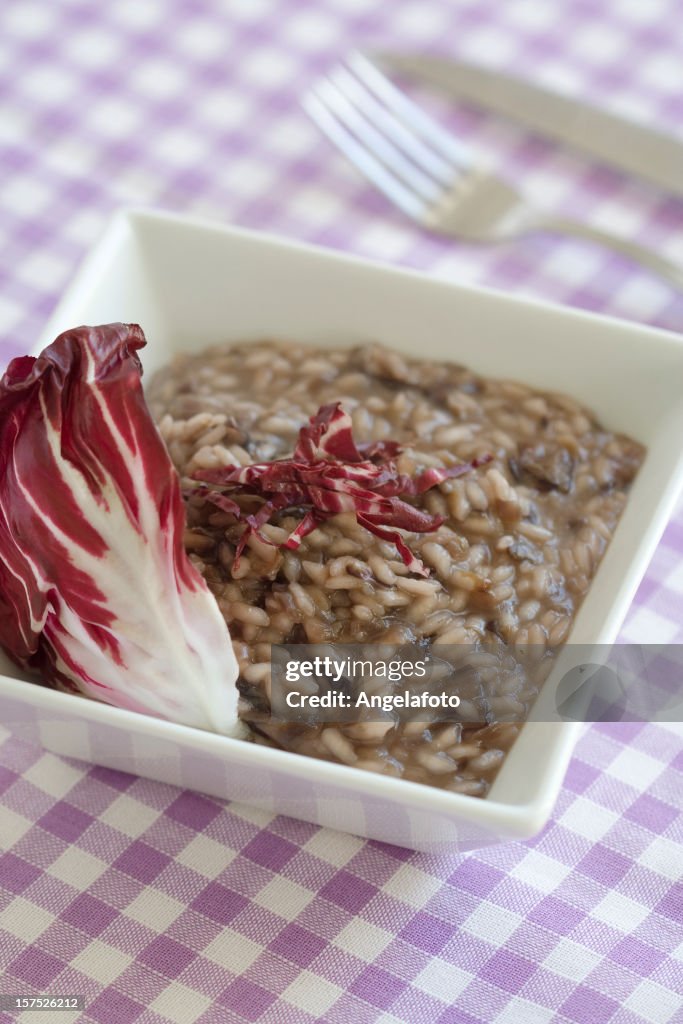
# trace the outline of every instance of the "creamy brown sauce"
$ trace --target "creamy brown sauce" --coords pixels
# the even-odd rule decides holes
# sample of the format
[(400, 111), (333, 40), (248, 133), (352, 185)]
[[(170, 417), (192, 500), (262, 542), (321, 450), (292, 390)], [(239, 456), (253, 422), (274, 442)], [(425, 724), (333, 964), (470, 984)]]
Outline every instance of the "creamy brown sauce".
[[(368, 721), (347, 725), (286, 725), (269, 722), (270, 644), (287, 642), (470, 645), (477, 672), (489, 671), (481, 657), (492, 645), (523, 644), (542, 652), (563, 643), (616, 526), (645, 450), (637, 442), (604, 429), (582, 405), (563, 395), (544, 393), (516, 382), (484, 378), (456, 365), (410, 360), (377, 344), (349, 349), (316, 349), (291, 342), (266, 342), (217, 347), (195, 356), (182, 356), (155, 376), (148, 390), (149, 402), (179, 473), (186, 478), (199, 468), (270, 460), (291, 455), (299, 429), (322, 404), (340, 401), (352, 417), (357, 442), (391, 439), (403, 445), (397, 469), (406, 475), (491, 454), (492, 462), (460, 478), (448, 480), (410, 502), (446, 519), (437, 531), (405, 538), (431, 571), (428, 580), (409, 574), (392, 544), (376, 538), (345, 513), (323, 523), (292, 552), (251, 537), (237, 571), (232, 563), (243, 524), (197, 497), (189, 499), (186, 546), (213, 591), (229, 625), (241, 671), (242, 713), (260, 742), (474, 795), (484, 795), (519, 729), (519, 719), (535, 695), (531, 690), (494, 692), (496, 724), (481, 723), (474, 707), (462, 723)], [(299, 523), (302, 510), (286, 510), (262, 530), (279, 545)]]

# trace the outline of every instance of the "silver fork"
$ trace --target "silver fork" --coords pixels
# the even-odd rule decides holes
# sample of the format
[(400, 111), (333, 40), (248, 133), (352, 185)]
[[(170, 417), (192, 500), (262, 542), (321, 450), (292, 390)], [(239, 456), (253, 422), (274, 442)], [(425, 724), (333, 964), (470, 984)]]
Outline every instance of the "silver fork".
[(479, 166), (466, 147), (439, 126), (397, 88), (361, 54), (355, 53), (312, 89), (302, 100), (305, 110), (327, 136), (375, 186), (409, 217), (432, 231), (477, 242), (503, 242), (537, 230), (575, 235), (612, 248), (660, 275), (679, 289), (683, 289), (683, 268), (649, 248), (615, 234), (574, 220), (533, 209), (513, 186)]

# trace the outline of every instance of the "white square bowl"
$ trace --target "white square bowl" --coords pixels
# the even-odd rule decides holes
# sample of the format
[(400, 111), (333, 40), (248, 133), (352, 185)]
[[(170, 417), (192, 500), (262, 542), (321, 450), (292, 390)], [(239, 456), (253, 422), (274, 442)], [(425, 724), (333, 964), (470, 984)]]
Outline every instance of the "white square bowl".
[[(484, 374), (515, 378), (536, 386), (564, 391), (589, 405), (609, 428), (629, 433), (649, 447), (615, 535), (576, 620), (571, 641), (611, 644), (660, 536), (683, 481), (683, 343), (672, 334), (484, 290), (456, 286), (421, 275), (258, 234), (156, 212), (119, 212), (85, 263), (48, 324), (36, 352), (69, 326), (117, 321), (141, 323), (149, 342), (141, 357), (148, 374), (177, 351), (197, 349), (216, 342), (277, 336), (327, 345), (380, 341), (405, 352), (460, 362)], [(480, 800), (191, 729), (29, 684), (6, 658), (0, 664), (0, 721), (16, 734), (48, 750), (399, 845), (432, 852), (463, 850), (506, 839), (531, 837), (545, 824), (556, 798), (580, 727), (574, 723), (527, 723), (486, 799)]]

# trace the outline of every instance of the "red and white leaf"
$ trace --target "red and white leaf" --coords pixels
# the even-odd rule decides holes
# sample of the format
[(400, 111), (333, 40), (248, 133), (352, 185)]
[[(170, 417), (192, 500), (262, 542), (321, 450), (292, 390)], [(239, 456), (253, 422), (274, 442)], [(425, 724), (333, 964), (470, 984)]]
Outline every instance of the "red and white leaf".
[(38, 357), (21, 357), (12, 361), (0, 383), (0, 643), (18, 664), (41, 672), (49, 682), (125, 708), (224, 733), (237, 733), (238, 670), (227, 627), (216, 602), (183, 549), (184, 511), (178, 478), (144, 401), (138, 352), (146, 342), (139, 326), (114, 324), (96, 328), (83, 327), (64, 333)]

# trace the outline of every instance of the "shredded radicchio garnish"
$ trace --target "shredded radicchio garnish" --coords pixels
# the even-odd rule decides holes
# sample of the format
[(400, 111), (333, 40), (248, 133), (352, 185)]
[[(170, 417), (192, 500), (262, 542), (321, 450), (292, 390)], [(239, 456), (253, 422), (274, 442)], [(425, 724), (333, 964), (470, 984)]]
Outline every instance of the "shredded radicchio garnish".
[[(303, 538), (328, 518), (347, 511), (354, 511), (357, 522), (380, 539), (394, 543), (409, 571), (426, 576), (430, 572), (411, 550), (398, 530), (420, 533), (436, 531), (445, 520), (415, 507), (400, 498), (419, 495), (445, 480), (460, 476), (490, 461), (489, 455), (447, 468), (430, 468), (413, 477), (399, 473), (394, 459), (403, 451), (398, 443), (388, 440), (358, 446), (353, 438), (351, 418), (338, 403), (322, 406), (301, 430), (292, 457), (244, 466), (230, 466), (196, 471), (192, 477), (203, 484), (198, 490), (208, 501), (246, 523), (236, 549), (234, 563), (235, 569), (252, 532), (268, 543), (272, 543), (260, 530), (277, 512), (304, 507), (306, 511), (300, 522), (284, 543), (285, 548), (297, 549)], [(259, 496), (264, 502), (254, 514), (245, 514), (235, 499), (241, 495)]]
[(225, 733), (238, 734), (237, 665), (225, 621), (203, 578), (189, 561), (183, 546), (185, 515), (178, 477), (144, 400), (138, 351), (146, 342), (137, 325), (113, 324), (101, 327), (83, 327), (63, 333), (37, 358), (26, 356), (13, 360), (0, 383), (0, 644), (20, 666), (40, 672), (46, 681), (118, 706)]

